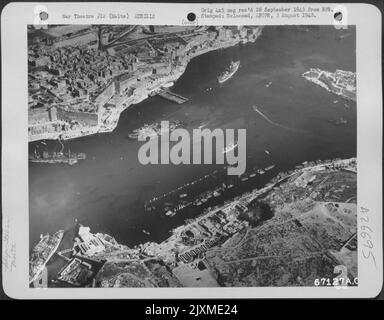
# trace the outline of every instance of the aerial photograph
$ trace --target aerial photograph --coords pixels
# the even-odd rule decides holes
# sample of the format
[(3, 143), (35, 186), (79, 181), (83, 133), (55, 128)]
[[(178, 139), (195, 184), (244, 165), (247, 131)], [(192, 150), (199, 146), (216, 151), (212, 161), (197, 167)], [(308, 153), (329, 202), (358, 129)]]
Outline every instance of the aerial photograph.
[(73, 25), (28, 26), (28, 107), (29, 245), (29, 287), (34, 288), (233, 287), (357, 286), (357, 215), (356, 26), (338, 29), (331, 25), (241, 26)]

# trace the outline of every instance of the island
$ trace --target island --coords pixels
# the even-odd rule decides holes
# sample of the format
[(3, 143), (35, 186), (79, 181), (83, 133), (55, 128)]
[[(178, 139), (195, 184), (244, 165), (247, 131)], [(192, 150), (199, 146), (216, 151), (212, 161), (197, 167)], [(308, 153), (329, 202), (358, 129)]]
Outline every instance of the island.
[(146, 99), (150, 96), (157, 95), (178, 103), (182, 103), (189, 100), (168, 90), (184, 72), (190, 60), (207, 52), (256, 41), (262, 31), (262, 26), (149, 26), (127, 25), (59, 25), (37, 30), (31, 25), (28, 30), (28, 138), (30, 142), (45, 139), (71, 139), (102, 132), (110, 132), (116, 127), (121, 113), (125, 109)]
[(351, 282), (344, 285), (356, 285), (357, 269), (357, 209), (356, 158), (305, 162), (290, 171), (279, 173), (260, 189), (254, 189), (206, 210), (194, 219), (186, 220), (184, 224), (174, 229), (171, 236), (161, 243), (147, 242), (131, 248), (118, 242), (108, 234), (91, 232), (90, 228), (76, 223), (72, 229), (64, 231), (57, 246), (58, 235), (45, 235), (32, 251), (30, 265), (30, 286), (39, 286), (42, 270), (46, 268), (47, 279), (46, 286), (54, 287), (200, 287), (314, 286), (319, 278), (335, 279), (337, 268), (343, 265)]
[(322, 87), (328, 91), (340, 96), (348, 100), (356, 101), (356, 73), (349, 71), (337, 70), (333, 73), (316, 68), (312, 68), (308, 71), (301, 75), (306, 79)]

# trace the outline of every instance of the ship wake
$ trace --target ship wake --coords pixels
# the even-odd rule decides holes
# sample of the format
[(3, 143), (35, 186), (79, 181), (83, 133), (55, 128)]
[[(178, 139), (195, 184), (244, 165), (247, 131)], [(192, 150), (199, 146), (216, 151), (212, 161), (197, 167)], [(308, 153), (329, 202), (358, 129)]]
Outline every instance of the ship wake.
[(255, 106), (252, 106), (252, 107), (254, 110), (256, 112), (261, 116), (268, 122), (273, 125), (280, 128), (291, 131), (299, 133), (304, 133), (307, 131), (298, 129), (285, 126), (281, 124), (275, 122), (269, 118)]

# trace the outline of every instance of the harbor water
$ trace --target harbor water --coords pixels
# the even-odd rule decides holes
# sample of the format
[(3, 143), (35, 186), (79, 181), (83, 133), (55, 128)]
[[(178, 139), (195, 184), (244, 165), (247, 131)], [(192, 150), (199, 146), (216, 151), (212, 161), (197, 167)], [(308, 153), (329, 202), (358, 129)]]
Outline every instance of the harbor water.
[[(279, 171), (287, 171), (304, 161), (321, 159), (344, 158), (356, 156), (356, 103), (345, 100), (304, 79), (301, 74), (313, 67), (333, 72), (337, 69), (355, 71), (355, 29), (340, 30), (328, 26), (311, 28), (303, 31), (278, 27), (266, 27), (258, 40), (254, 43), (208, 53), (192, 60), (181, 77), (170, 90), (189, 99), (184, 104), (176, 104), (156, 96), (130, 107), (122, 113), (117, 127), (113, 132), (93, 135), (64, 142), (65, 148), (75, 152), (84, 152), (88, 158), (74, 165), (29, 163), (30, 249), (38, 242), (40, 234), (70, 228), (76, 219), (96, 232), (108, 233), (122, 243), (131, 246), (148, 241), (162, 241), (169, 236), (172, 229), (182, 224), (185, 220), (199, 214), (200, 210), (187, 210), (172, 217), (167, 216), (161, 211), (146, 211), (143, 206), (149, 200), (219, 170), (219, 174), (200, 184), (196, 183), (178, 193), (195, 194), (233, 179), (221, 173), (224, 165), (142, 165), (138, 160), (138, 151), (142, 143), (128, 138), (129, 133), (145, 124), (166, 120), (171, 121), (182, 121), (182, 127), (190, 131), (201, 126), (211, 129), (220, 128), (247, 129), (247, 168), (275, 165), (273, 170), (237, 186), (233, 194), (262, 186)], [(241, 63), (239, 69), (231, 79), (222, 84), (217, 84), (217, 77), (231, 62), (237, 60)], [(30, 153), (35, 149), (53, 151), (61, 148), (56, 141), (46, 141), (46, 145), (40, 142), (30, 143)], [(336, 125), (330, 121), (342, 117), (348, 121), (345, 125)], [(253, 106), (257, 107), (265, 117), (258, 113)], [(352, 34), (341, 38), (341, 34)]]

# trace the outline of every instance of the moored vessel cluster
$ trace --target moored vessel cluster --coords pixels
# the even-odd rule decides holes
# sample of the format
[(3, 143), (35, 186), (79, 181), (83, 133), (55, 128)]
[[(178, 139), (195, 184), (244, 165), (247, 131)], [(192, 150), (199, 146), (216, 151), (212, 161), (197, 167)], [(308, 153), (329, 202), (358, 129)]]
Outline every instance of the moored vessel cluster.
[(181, 122), (178, 120), (174, 120), (176, 121), (170, 121), (169, 123), (169, 127), (162, 126), (161, 123), (143, 124), (145, 125), (141, 127), (132, 131), (128, 136), (130, 139), (134, 139), (145, 140), (146, 138), (150, 138), (151, 139), (169, 132), (171, 132), (180, 126), (181, 126)]
[(29, 162), (38, 163), (45, 163), (54, 164), (58, 163), (63, 164), (67, 164), (72, 165), (77, 163), (81, 160), (85, 160), (86, 158), (86, 154), (84, 153), (71, 153), (70, 149), (67, 153), (61, 152), (55, 152), (49, 153), (48, 151), (44, 151), (41, 155), (35, 150), (33, 154), (29, 155)]

